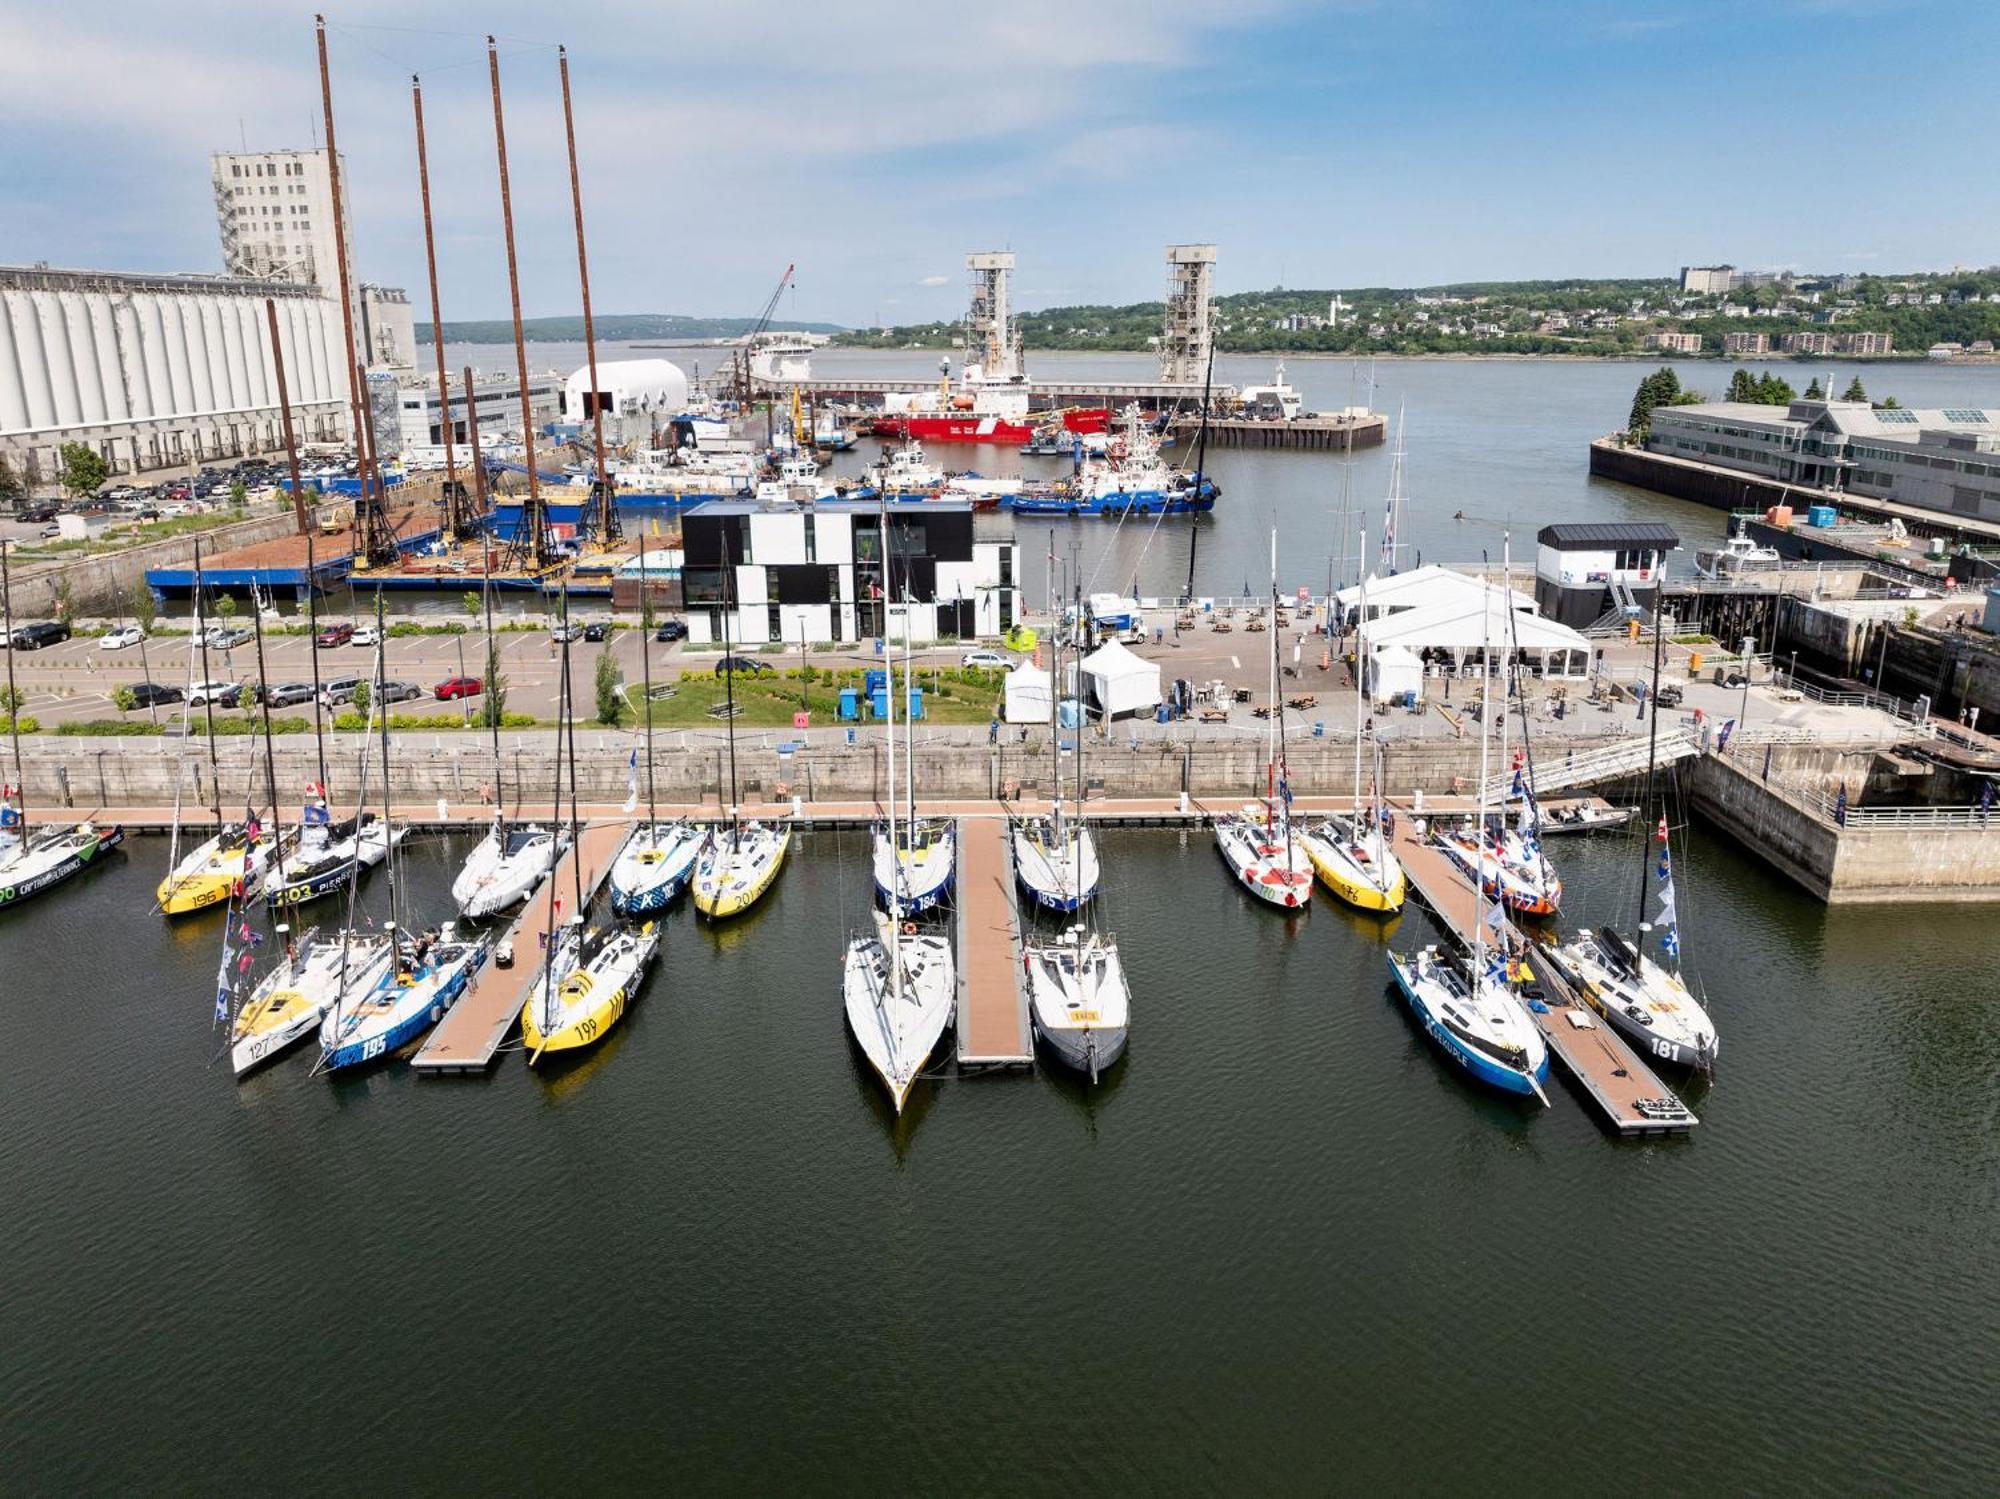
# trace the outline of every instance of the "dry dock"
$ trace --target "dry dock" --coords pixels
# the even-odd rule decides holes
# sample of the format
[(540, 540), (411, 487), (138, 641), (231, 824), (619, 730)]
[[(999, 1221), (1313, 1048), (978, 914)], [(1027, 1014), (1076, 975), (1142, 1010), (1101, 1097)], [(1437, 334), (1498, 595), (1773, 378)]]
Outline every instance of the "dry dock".
[(485, 1071), (516, 1024), (522, 1007), (539, 974), (540, 937), (548, 930), (551, 898), (573, 897), (578, 877), (573, 867), (580, 858), (582, 887), (586, 904), (601, 884), (630, 828), (626, 822), (587, 824), (579, 840), (529, 900), (506, 934), (515, 942), (517, 957), (514, 966), (504, 969), (489, 961), (411, 1060), (418, 1072), (441, 1074)]
[(1032, 1038), (1017, 939), (1020, 919), (1008, 848), (1008, 823), (1004, 816), (962, 817), (958, 823), (957, 965), (958, 969), (957, 1058), (962, 1066), (1021, 1066), (1033, 1064)]

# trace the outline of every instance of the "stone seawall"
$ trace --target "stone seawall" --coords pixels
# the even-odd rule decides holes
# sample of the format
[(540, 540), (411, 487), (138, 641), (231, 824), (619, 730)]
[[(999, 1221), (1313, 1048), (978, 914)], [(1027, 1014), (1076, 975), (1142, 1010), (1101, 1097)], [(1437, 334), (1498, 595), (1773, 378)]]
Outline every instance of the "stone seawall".
[[(14, 569), (12, 607), (16, 618), (55, 617), (58, 580), (67, 576), (78, 615), (129, 616), (137, 585), (149, 569), (191, 564), (197, 540), (206, 556), (296, 534), (296, 517), (289, 508), (273, 514), (134, 546), (99, 556), (51, 562)], [(344, 545), (344, 536), (329, 540), (330, 550)]]

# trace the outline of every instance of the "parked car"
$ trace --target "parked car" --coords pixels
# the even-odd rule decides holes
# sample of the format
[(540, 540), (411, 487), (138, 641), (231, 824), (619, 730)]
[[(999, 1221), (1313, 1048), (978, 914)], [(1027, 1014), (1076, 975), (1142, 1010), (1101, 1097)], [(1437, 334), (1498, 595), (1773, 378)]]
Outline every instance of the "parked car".
[(406, 701), (421, 697), (420, 689), (412, 683), (396, 680), (388, 680), (381, 685), (380, 700), (386, 703)]
[(362, 625), (352, 628), (349, 640), (350, 644), (357, 647), (373, 647), (379, 643), (380, 637), (373, 625)]
[(667, 619), (660, 624), (655, 634), (655, 642), (668, 643), (687, 638), (688, 628), (684, 621), (677, 619)]
[(99, 644), (102, 649), (113, 650), (129, 648), (137, 645), (146, 638), (146, 631), (135, 623), (114, 628), (101, 637)]
[(218, 706), (235, 706), (241, 697), (244, 683), (219, 679), (194, 683), (187, 690), (185, 700), (189, 707), (212, 705)]
[(135, 707), (147, 707), (158, 705), (178, 703), (182, 701), (182, 691), (179, 687), (168, 684), (141, 681), (127, 684), (132, 694)]
[(355, 634), (354, 625), (346, 623), (335, 623), (323, 627), (315, 638), (315, 645), (319, 648), (328, 648), (337, 647), (349, 643)]
[(468, 676), (453, 676), (437, 684), (433, 689), (434, 697), (441, 702), (472, 697), (483, 693), (483, 682), (480, 678)]
[(38, 534), (39, 539), (47, 540), (59, 538), (61, 534), (60, 525), (50, 524), (43, 527)]
[(41, 524), (53, 521), (58, 513), (55, 505), (41, 504), (25, 507), (17, 512), (17, 519), (24, 523)]
[(55, 621), (41, 621), (20, 626), (14, 629), (10, 638), (11, 649), (20, 650), (39, 650), (68, 640), (72, 634), (68, 625)]
[(322, 701), (329, 707), (345, 704), (350, 704), (354, 701), (356, 688), (366, 679), (359, 676), (348, 676), (329, 680), (322, 685), (321, 693)]
[(723, 675), (738, 674), (753, 675), (770, 672), (774, 669), (767, 663), (754, 658), (726, 655), (718, 660), (715, 669), (716, 673)]
[(608, 622), (594, 621), (585, 626), (583, 637), (586, 642), (602, 642), (607, 640), (612, 626)]
[(1010, 670), (1014, 663), (1012, 658), (1000, 652), (980, 649), (966, 652), (962, 658), (962, 666), (966, 668), (977, 668), (1003, 670)]
[(206, 641), (210, 649), (228, 651), (251, 640), (254, 633), (249, 629), (239, 626), (211, 628)]
[(283, 707), (310, 702), (314, 694), (311, 683), (290, 682), (280, 684), (269, 689), (265, 696), (266, 705), (273, 707)]
[(559, 623), (551, 628), (550, 634), (552, 640), (559, 644), (574, 642), (583, 638), (585, 627), (574, 622), (566, 623)]

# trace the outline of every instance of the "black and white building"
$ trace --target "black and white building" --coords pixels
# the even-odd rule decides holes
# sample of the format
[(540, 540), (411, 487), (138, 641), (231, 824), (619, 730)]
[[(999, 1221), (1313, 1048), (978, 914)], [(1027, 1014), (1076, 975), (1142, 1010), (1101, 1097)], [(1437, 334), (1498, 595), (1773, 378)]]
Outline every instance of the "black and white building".
[(730, 643), (788, 645), (862, 641), (884, 637), (920, 643), (1001, 636), (1022, 617), (1015, 542), (977, 538), (970, 503), (928, 500), (889, 504), (886, 520), (876, 500), (822, 500), (806, 506), (733, 499), (710, 501), (688, 512), (683, 521), (683, 596), (691, 643), (721, 643), (726, 612)]
[(1671, 527), (1651, 522), (1555, 523), (1538, 531), (1535, 601), (1542, 616), (1573, 628), (1588, 626), (1616, 608), (1631, 606), (1650, 611), (1664, 577), (1667, 556), (1680, 545), (1678, 535)]

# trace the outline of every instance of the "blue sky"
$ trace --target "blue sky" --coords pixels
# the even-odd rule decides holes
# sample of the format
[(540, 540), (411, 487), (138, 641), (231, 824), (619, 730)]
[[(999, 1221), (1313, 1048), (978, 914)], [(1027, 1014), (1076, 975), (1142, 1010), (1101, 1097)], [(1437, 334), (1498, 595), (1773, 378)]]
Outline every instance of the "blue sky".
[[(606, 0), (586, 5), (363, 0), (329, 10), (338, 131), (349, 168), (360, 273), (425, 296), (407, 78), (424, 74), (446, 317), (505, 316), (506, 286), (481, 30), (500, 35), (526, 313), (567, 314), (578, 307), (553, 43), (570, 47), (597, 309), (752, 314), (790, 260), (800, 267), (789, 313), (848, 324), (957, 316), (967, 249), (1013, 247), (1022, 305), (1157, 297), (1169, 241), (1215, 240), (1222, 290), (1668, 272), (1684, 262), (1881, 270), (2000, 262), (2000, 206), (1987, 184), (2000, 8), (1925, 0), (1663, 0), (1641, 5), (1484, 0), (1007, 0), (989, 5), (785, 4), (769, 0)], [(85, 0), (62, 8), (0, 0), (0, 261), (148, 270), (217, 268), (207, 152), (308, 143), (319, 108), (310, 11), (218, 0)]]

